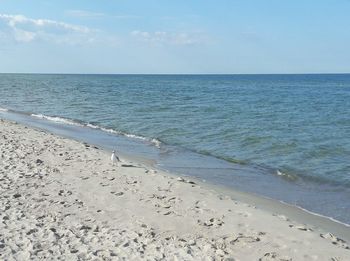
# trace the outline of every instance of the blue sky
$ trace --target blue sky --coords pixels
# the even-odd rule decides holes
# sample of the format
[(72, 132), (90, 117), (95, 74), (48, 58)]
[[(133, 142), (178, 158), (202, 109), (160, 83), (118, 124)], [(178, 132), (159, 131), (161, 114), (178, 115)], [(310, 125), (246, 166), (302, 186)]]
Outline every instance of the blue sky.
[(291, 0), (287, 1), (275, 0), (122, 0), (107, 1), (77, 0), (72, 1), (60, 0), (52, 1), (0, 0), (0, 72), (87, 73), (320, 73), (330, 72), (350, 73), (350, 0)]

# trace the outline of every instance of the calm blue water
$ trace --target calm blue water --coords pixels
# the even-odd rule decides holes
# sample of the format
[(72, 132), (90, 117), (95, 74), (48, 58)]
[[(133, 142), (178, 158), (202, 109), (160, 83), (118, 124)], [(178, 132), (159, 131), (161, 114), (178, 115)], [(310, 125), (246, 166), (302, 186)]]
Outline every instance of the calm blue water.
[(0, 107), (41, 115), (61, 117), (126, 134), (132, 134), (140, 139), (143, 137), (160, 149), (164, 146), (168, 145), (219, 158), (240, 166), (247, 166), (267, 175), (282, 177), (292, 183), (299, 184), (310, 184), (314, 187), (326, 185), (335, 191), (347, 191), (350, 187), (350, 75), (230, 75), (174, 76), (116, 75), (38, 75), (0, 74)]

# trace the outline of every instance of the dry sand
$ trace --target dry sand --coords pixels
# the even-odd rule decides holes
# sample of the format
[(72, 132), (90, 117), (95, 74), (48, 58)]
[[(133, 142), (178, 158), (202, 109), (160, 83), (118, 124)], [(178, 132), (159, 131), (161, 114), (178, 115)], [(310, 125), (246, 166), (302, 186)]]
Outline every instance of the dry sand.
[(265, 210), (261, 206), (248, 204), (204, 187), (198, 182), (170, 175), (122, 157), (122, 166), (113, 167), (110, 160), (110, 153), (89, 145), (60, 137), (4, 120), (0, 121), (0, 260), (141, 260), (277, 260), (350, 260), (350, 252), (347, 242), (329, 233), (321, 233), (313, 228), (296, 222), (283, 215), (277, 215)]

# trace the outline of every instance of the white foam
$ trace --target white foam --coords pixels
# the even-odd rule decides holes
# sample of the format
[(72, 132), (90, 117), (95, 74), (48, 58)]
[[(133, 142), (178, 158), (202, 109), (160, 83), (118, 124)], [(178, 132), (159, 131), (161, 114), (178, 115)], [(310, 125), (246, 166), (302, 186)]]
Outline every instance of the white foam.
[(152, 144), (158, 148), (160, 148), (161, 142), (158, 140), (154, 138), (152, 139), (142, 136), (132, 134), (122, 133), (124, 136), (131, 138), (138, 139), (143, 141), (148, 142)]
[(145, 137), (132, 134), (129, 134), (125, 133), (124, 136), (131, 138), (138, 139), (142, 140), (147, 141), (147, 137), (146, 139)]
[(44, 119), (58, 123), (60, 123), (72, 125), (79, 126), (83, 126), (83, 125), (68, 119), (63, 118), (59, 117), (47, 116), (48, 115), (38, 114), (31, 114), (31, 116), (42, 119)]
[(122, 135), (122, 133), (118, 131), (115, 130), (102, 127), (99, 127), (99, 129), (101, 129), (103, 131), (108, 132), (114, 134)]
[(148, 138), (143, 136), (132, 134), (126, 133), (112, 129), (101, 127), (95, 125), (89, 124), (86, 125), (86, 126), (91, 128), (98, 129), (110, 133), (124, 136), (129, 138), (141, 140), (143, 141), (152, 143), (154, 145), (159, 148), (161, 143), (159, 140), (153, 138), (153, 139)]
[(162, 142), (154, 138), (150, 141), (158, 148), (160, 148), (161, 143)]
[(87, 127), (95, 129), (100, 129), (100, 127), (89, 123), (85, 125), (87, 126)]
[(49, 116), (41, 114), (31, 114), (31, 116), (38, 118), (47, 120), (52, 121), (58, 123), (66, 124), (84, 127), (88, 127), (89, 128), (102, 130), (102, 131), (114, 134), (119, 135), (125, 136), (129, 138), (141, 140), (145, 142), (148, 142), (152, 144), (158, 148), (160, 148), (161, 142), (158, 140), (154, 138), (152, 139), (137, 135), (122, 132), (112, 129), (102, 127), (89, 123), (85, 124), (81, 124), (74, 121), (68, 119), (55, 116)]
[(152, 139), (142, 136), (133, 134), (126, 133), (112, 129), (101, 127), (94, 125), (89, 123), (84, 126), (89, 127), (95, 129), (99, 129), (106, 132), (110, 133), (124, 136), (129, 138), (141, 140), (145, 142), (148, 142), (154, 145), (159, 148), (161, 144), (162, 143), (158, 140), (154, 138)]
[[(339, 224), (343, 225), (347, 227), (350, 227), (350, 224), (345, 223), (338, 220), (329, 216), (323, 215), (306, 209), (300, 206), (291, 204), (281, 200), (278, 200), (280, 203), (293, 207), (297, 208), (305, 212), (313, 215), (316, 216), (327, 219)], [(271, 199), (270, 197), (269, 199)]]
[(292, 181), (297, 179), (298, 178), (294, 176), (287, 173), (283, 172), (279, 170), (277, 170), (276, 173), (277, 175), (288, 179)]
[(0, 106), (0, 112), (8, 112), (9, 110), (5, 108), (1, 108)]

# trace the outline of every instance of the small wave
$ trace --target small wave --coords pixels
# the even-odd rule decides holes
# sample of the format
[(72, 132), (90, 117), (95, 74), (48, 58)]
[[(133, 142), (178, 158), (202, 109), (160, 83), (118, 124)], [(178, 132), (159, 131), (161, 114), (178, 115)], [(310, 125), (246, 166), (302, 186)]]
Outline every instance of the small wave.
[(162, 142), (155, 138), (148, 138), (143, 136), (127, 133), (119, 131), (112, 129), (101, 127), (92, 124), (88, 124), (85, 126), (95, 129), (99, 129), (106, 132), (118, 135), (120, 135), (133, 139), (137, 139), (146, 142), (150, 143), (160, 149), (161, 143)]
[(90, 127), (95, 129), (99, 129), (103, 131), (115, 134), (124, 136), (129, 138), (141, 140), (145, 142), (148, 142), (152, 144), (158, 148), (160, 148), (161, 143), (162, 142), (155, 138), (148, 138), (143, 136), (127, 133), (119, 131), (112, 129), (101, 127), (94, 125), (88, 124), (85, 126)]
[(150, 141), (158, 148), (160, 148), (161, 145), (161, 141), (160, 141), (157, 139), (154, 138)]
[[(293, 204), (286, 202), (282, 200), (277, 200), (281, 203), (285, 205), (287, 205), (301, 210), (312, 215), (323, 218), (330, 220), (334, 222), (345, 226), (350, 228), (350, 224), (340, 221), (330, 216), (320, 214), (309, 210), (298, 205)], [(267, 198), (269, 198), (268, 196)]]
[(160, 148), (161, 143), (158, 139), (154, 138), (149, 138), (142, 136), (131, 134), (126, 133), (122, 133), (120, 134), (130, 138), (138, 139), (144, 141), (149, 142), (158, 148)]
[(105, 132), (106, 132), (119, 135), (123, 135), (123, 133), (115, 130), (114, 129), (110, 129), (102, 127), (98, 127), (97, 129), (99, 129)]
[(75, 121), (64, 118), (59, 117), (55, 116), (49, 116), (41, 114), (31, 114), (31, 116), (42, 119), (44, 119), (52, 121), (59, 123), (67, 124), (72, 125), (79, 126), (83, 126), (83, 125), (76, 122)]
[(0, 112), (8, 112), (9, 110), (5, 108), (1, 108), (0, 106)]
[(99, 129), (99, 127), (93, 124), (88, 123), (87, 125), (86, 123), (86, 127), (88, 127), (94, 129)]
[(242, 165), (247, 165), (248, 163), (247, 161), (233, 158), (223, 157), (221, 158), (231, 163)]
[(161, 142), (158, 140), (154, 138), (148, 138), (146, 137), (133, 134), (126, 133), (112, 129), (108, 128), (101, 127), (97, 125), (89, 123), (79, 123), (76, 121), (70, 119), (54, 116), (49, 116), (41, 114), (31, 114), (31, 116), (38, 118), (47, 120), (59, 123), (78, 126), (82, 127), (86, 127), (94, 129), (102, 130), (102, 131), (118, 135), (121, 135), (129, 138), (141, 140), (145, 142), (149, 142), (150, 143), (158, 148), (160, 148)]
[(106, 132), (110, 133), (127, 137), (133, 139), (137, 139), (146, 142), (150, 143), (160, 149), (161, 143), (162, 142), (157, 139), (153, 138), (148, 138), (143, 136), (127, 133), (119, 131), (112, 129), (101, 127), (92, 124), (88, 124), (85, 126), (95, 129), (99, 129)]
[(281, 177), (290, 181), (296, 181), (298, 179), (297, 176), (286, 173), (281, 171), (277, 169), (276, 173), (278, 176), (282, 176)]

